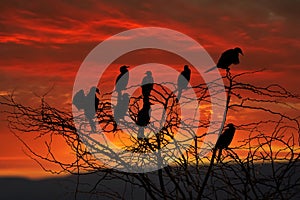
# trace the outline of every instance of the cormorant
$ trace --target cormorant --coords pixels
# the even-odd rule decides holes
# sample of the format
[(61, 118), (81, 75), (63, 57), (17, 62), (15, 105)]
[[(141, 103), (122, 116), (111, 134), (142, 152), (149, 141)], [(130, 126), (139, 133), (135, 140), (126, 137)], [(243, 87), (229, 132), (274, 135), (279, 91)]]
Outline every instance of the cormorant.
[(142, 83), (142, 91), (143, 97), (145, 101), (149, 101), (149, 97), (152, 89), (153, 89), (153, 85), (154, 79), (153, 81), (152, 73), (151, 71), (147, 71), (145, 74), (147, 75), (143, 78)]
[(116, 80), (115, 87), (115, 88), (118, 93), (118, 95), (122, 93), (120, 92), (125, 89), (126, 89), (129, 79), (129, 73), (127, 68), (129, 68), (129, 66), (125, 66), (125, 65), (120, 67), (120, 73)]
[(215, 146), (216, 149), (219, 149), (219, 152), (217, 161), (219, 161), (221, 156), (222, 152), (223, 149), (227, 149), (231, 142), (232, 142), (235, 132), (236, 129), (232, 123), (229, 123), (224, 129), (222, 133), (219, 137)]
[(97, 111), (100, 100), (97, 96), (97, 92), (98, 94), (100, 93), (98, 88), (96, 87), (92, 87), (87, 95), (85, 96), (83, 90), (78, 91), (75, 95), (72, 102), (76, 107), (78, 110), (83, 109), (86, 118), (89, 122), (92, 132), (96, 132), (96, 127), (94, 119)]
[(177, 82), (177, 87), (178, 91), (177, 98), (177, 103), (180, 100), (182, 92), (183, 89), (187, 88), (187, 86), (190, 80), (191, 75), (191, 71), (188, 66), (189, 65), (185, 65), (183, 70), (178, 77)]
[(241, 49), (242, 48), (237, 47), (233, 49), (229, 49), (222, 53), (221, 56), (218, 61), (217, 66), (211, 68), (204, 72), (206, 73), (211, 71), (217, 68), (226, 69), (228, 71), (230, 70), (229, 66), (232, 64), (239, 64), (239, 54), (244, 55)]

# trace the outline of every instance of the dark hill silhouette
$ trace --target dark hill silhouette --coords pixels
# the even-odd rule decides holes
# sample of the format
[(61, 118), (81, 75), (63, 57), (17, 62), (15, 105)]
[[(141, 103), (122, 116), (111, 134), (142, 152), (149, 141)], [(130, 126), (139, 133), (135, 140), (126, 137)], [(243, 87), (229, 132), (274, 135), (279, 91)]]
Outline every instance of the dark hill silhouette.
[[(46, 200), (69, 200), (75, 198), (76, 184), (77, 176), (73, 175), (57, 178), (49, 178), (37, 180), (33, 180), (13, 177), (0, 178), (0, 200), (18, 200), (20, 199), (29, 200), (41, 199)], [(105, 171), (94, 174), (84, 175), (80, 176), (80, 182), (78, 190), (82, 192), (77, 193), (77, 199), (81, 200), (92, 199), (92, 200), (97, 199), (105, 200), (112, 199), (145, 199), (145, 191), (140, 187), (121, 180), (127, 177), (114, 171), (104, 179), (94, 192), (93, 195), (91, 191), (99, 179), (101, 179), (104, 175)], [(239, 165), (231, 165), (231, 168), (236, 170), (224, 170), (224, 166), (220, 165), (216, 165), (214, 169), (214, 174), (209, 180), (207, 184), (210, 186), (205, 190), (204, 195), (208, 199), (236, 199), (225, 191), (230, 189), (234, 185), (229, 185), (219, 177), (225, 176), (230, 178), (231, 183), (238, 182), (239, 176), (243, 176), (243, 171), (241, 170)], [(263, 179), (264, 181), (260, 183), (256, 183), (255, 187), (259, 187), (262, 193), (258, 194), (260, 199), (274, 197), (271, 199), (278, 199), (278, 194), (272, 192), (271, 188), (275, 189), (276, 183), (272, 176), (272, 168), (278, 169), (277, 173), (281, 173), (280, 169), (287, 163), (278, 163), (273, 166), (265, 163), (266, 164), (256, 164), (253, 166), (257, 175), (257, 179)], [(300, 186), (298, 185), (288, 192), (282, 190), (284, 198), (294, 200), (300, 199)], [(294, 185), (300, 177), (300, 171), (295, 170), (290, 179), (283, 179), (282, 185), (287, 185), (290, 187)], [(193, 174), (194, 178), (198, 178), (196, 171), (200, 171), (201, 174), (207, 171), (206, 167), (196, 169), (194, 166), (190, 166), (188, 169), (191, 174)], [(244, 186), (238, 184), (234, 186), (236, 195), (240, 196), (244, 195), (241, 192)], [(147, 173), (152, 181), (157, 180), (157, 172)], [(248, 190), (249, 199), (255, 199), (253, 192)], [(217, 189), (216, 197), (213, 192), (212, 194), (210, 188), (213, 186), (216, 191)], [(300, 163), (296, 163), (293, 167), (297, 170), (300, 166)], [(185, 173), (185, 169), (180, 169), (177, 174)], [(116, 194), (110, 196), (107, 192), (111, 193), (118, 192), (120, 196)], [(170, 190), (169, 186), (166, 184), (166, 191)], [(176, 170), (170, 167), (170, 171)], [(147, 199), (151, 199), (148, 195)], [(181, 185), (184, 189), (184, 185)], [(137, 179), (135, 182), (138, 183)]]

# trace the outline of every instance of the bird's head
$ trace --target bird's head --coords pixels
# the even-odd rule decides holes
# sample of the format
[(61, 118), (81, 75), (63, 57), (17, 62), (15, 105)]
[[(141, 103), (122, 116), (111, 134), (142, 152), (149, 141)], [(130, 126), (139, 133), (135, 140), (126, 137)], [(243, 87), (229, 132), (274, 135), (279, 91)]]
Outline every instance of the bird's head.
[(189, 66), (187, 65), (185, 65), (184, 68), (185, 72), (187, 70), (189, 70)]
[(121, 73), (125, 73), (129, 70), (126, 69), (130, 67), (128, 66), (124, 66), (126, 65), (120, 67), (120, 71)]
[(226, 125), (228, 126), (226, 127), (231, 128), (235, 128), (234, 124), (230, 123)]
[(152, 76), (152, 72), (150, 71), (146, 71), (146, 73), (145, 74), (149, 76)]
[(237, 47), (234, 49), (237, 53), (238, 53), (242, 55), (244, 55), (241, 48)]
[(99, 89), (97, 87), (93, 86), (92, 88), (91, 86), (89, 93), (92, 94), (96, 93), (97, 91), (99, 94)]
[(92, 96), (96, 94), (96, 93), (99, 94), (100, 94), (100, 90), (96, 87), (95, 86), (91, 87), (89, 92), (88, 95), (88, 96)]

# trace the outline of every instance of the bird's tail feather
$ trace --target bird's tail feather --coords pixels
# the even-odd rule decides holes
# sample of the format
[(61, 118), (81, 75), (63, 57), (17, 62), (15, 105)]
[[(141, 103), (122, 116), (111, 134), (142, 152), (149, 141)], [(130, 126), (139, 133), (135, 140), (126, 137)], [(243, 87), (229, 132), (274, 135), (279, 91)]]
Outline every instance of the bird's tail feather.
[(177, 97), (177, 101), (179, 101), (181, 97), (182, 91), (180, 88), (178, 91)]
[(215, 66), (205, 71), (205, 73), (207, 73), (217, 68), (217, 66)]

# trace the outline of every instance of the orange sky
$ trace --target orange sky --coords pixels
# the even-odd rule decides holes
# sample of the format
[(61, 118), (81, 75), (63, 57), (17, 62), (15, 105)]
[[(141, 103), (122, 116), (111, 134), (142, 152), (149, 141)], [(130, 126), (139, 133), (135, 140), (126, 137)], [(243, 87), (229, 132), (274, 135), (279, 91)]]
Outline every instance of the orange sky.
[[(94, 0), (78, 1), (65, 1), (51, 0), (41, 1), (1, 0), (0, 5), (0, 94), (5, 94), (14, 90), (19, 99), (25, 104), (32, 102), (33, 92), (41, 94), (53, 85), (55, 85), (48, 98), (55, 104), (62, 106), (67, 106), (71, 99), (73, 84), (77, 70), (85, 57), (95, 46), (108, 37), (129, 29), (141, 27), (155, 26), (173, 29), (189, 36), (199, 42), (207, 51), (216, 62), (220, 53), (226, 49), (239, 46), (244, 50), (245, 56), (241, 58), (241, 64), (233, 68), (235, 73), (246, 70), (267, 69), (267, 71), (251, 80), (258, 84), (279, 83), (293, 92), (299, 94), (300, 58), (298, 54), (300, 47), (299, 5), (299, 1), (261, 1), (257, 2), (249, 0), (243, 1), (236, 0), (224, 1), (196, 0), (176, 0), (169, 2), (156, 0), (147, 2), (143, 1), (128, 1), (116, 0), (102, 1)], [(4, 115), (0, 115), (0, 175), (20, 175), (30, 177), (45, 175), (38, 165), (28, 158), (22, 151), (22, 146), (7, 128), (7, 123)], [(160, 59), (174, 65), (166, 55)], [(126, 64), (140, 63), (138, 61), (134, 61)], [(143, 62), (143, 54), (138, 58)], [(112, 73), (112, 80), (117, 76)]]

